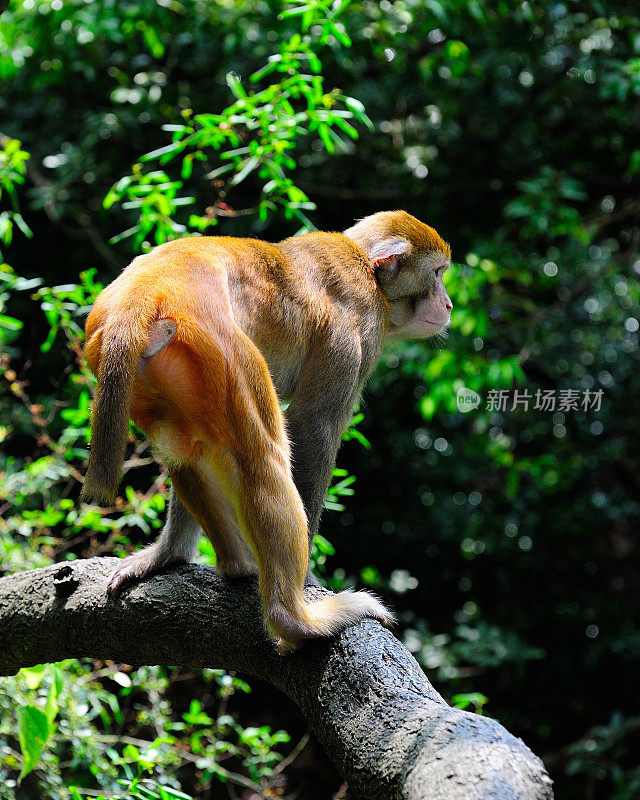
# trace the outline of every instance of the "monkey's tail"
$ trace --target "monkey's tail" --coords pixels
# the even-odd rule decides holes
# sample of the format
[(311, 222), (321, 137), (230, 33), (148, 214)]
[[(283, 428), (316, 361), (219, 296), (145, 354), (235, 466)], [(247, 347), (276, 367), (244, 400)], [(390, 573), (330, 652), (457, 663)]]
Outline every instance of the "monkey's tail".
[(347, 590), (298, 607), (293, 613), (282, 603), (276, 602), (268, 612), (267, 627), (288, 643), (295, 645), (301, 644), (306, 640), (333, 635), (365, 618), (374, 618), (386, 626), (392, 625), (395, 619), (378, 598), (366, 591), (354, 592)]
[(157, 315), (157, 303), (154, 297), (139, 297), (134, 294), (108, 313), (103, 327), (98, 370), (98, 383), (93, 406), (91, 428), (91, 446), (88, 467), (80, 499), (84, 502), (91, 502), (101, 505), (112, 505), (115, 499), (124, 459), (129, 428), (129, 417), (138, 360), (146, 345), (149, 327)]

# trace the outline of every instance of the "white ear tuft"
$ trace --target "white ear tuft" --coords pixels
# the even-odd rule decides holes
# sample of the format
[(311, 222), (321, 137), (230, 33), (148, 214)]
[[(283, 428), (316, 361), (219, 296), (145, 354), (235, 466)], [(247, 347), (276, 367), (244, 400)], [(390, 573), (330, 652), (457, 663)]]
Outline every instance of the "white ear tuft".
[(396, 237), (381, 241), (372, 246), (369, 252), (369, 257), (375, 270), (381, 270), (391, 275), (396, 274), (398, 258), (411, 250), (411, 244), (407, 239), (400, 237)]

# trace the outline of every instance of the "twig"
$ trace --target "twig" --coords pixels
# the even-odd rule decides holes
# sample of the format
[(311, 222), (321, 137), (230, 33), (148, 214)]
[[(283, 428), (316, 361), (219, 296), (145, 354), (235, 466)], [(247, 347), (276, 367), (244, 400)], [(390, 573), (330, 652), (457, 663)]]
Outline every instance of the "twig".
[(277, 775), (289, 766), (300, 755), (307, 745), (310, 739), (310, 733), (307, 731), (302, 737), (294, 749), (282, 761), (277, 764), (273, 770), (273, 774)]

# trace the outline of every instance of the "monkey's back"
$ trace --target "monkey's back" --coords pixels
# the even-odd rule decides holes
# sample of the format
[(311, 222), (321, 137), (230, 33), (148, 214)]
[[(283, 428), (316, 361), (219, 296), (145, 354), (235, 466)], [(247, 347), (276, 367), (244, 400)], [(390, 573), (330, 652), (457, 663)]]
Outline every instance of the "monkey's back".
[[(379, 329), (380, 308), (385, 302), (378, 289), (374, 274), (363, 252), (343, 234), (318, 232), (292, 238), (275, 245), (255, 239), (228, 237), (191, 237), (166, 243), (135, 259), (100, 295), (87, 321), (87, 342), (104, 325), (112, 309), (146, 302), (152, 295), (156, 303), (157, 319), (170, 318), (176, 320), (183, 342), (197, 336), (189, 320), (208, 321), (213, 330), (225, 319), (232, 321), (256, 344), (268, 364), (279, 395), (283, 400), (290, 397), (315, 337), (333, 335), (336, 330), (350, 332), (368, 342), (379, 340), (380, 331), (367, 328), (371, 319)], [(97, 373), (97, 348), (87, 347), (87, 355), (92, 369)]]

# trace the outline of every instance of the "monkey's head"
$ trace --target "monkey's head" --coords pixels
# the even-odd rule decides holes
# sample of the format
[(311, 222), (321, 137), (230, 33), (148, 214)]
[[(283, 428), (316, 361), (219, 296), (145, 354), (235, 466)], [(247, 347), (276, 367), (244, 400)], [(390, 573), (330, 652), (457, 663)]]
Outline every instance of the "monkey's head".
[(387, 335), (408, 338), (427, 338), (438, 334), (449, 324), (451, 312), (453, 306), (443, 283), (443, 275), (450, 263), (450, 247), (434, 230), (403, 210), (376, 213), (363, 219), (344, 233), (366, 252), (375, 271), (378, 282), (390, 306)]

